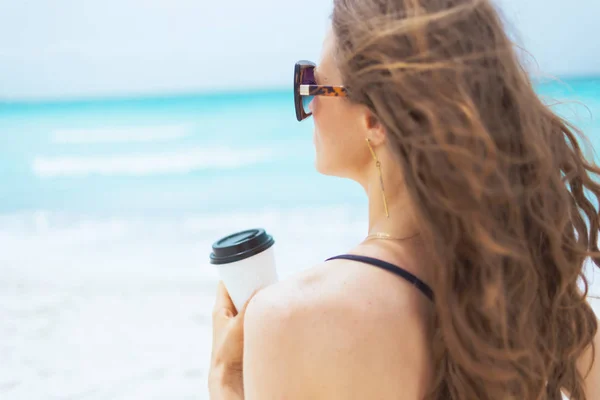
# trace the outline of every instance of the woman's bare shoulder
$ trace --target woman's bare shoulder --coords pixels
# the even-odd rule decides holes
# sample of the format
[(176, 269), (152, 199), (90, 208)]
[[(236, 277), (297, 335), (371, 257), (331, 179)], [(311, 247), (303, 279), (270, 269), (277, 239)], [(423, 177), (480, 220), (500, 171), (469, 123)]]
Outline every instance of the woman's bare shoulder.
[(391, 277), (386, 275), (366, 273), (354, 264), (337, 261), (317, 266), (291, 279), (271, 286), (258, 293), (249, 304), (246, 315), (245, 330), (244, 376), (247, 399), (260, 398), (367, 398), (378, 392), (382, 398), (392, 393), (404, 392), (410, 398), (424, 388), (428, 373), (427, 331), (423, 316), (412, 305), (411, 295), (405, 299), (387, 290), (382, 282)]
[(329, 262), (319, 264), (290, 278), (265, 288), (254, 297), (248, 307), (249, 321), (255, 314), (266, 313), (273, 319), (277, 318), (282, 322), (289, 319), (298, 320), (304, 323), (312, 321), (317, 322), (324, 319), (342, 324), (358, 319), (365, 322), (381, 322), (393, 329), (395, 322), (405, 322), (410, 318), (424, 322), (423, 316), (427, 313), (429, 304), (425, 297), (410, 284), (384, 270), (347, 260), (334, 260)]

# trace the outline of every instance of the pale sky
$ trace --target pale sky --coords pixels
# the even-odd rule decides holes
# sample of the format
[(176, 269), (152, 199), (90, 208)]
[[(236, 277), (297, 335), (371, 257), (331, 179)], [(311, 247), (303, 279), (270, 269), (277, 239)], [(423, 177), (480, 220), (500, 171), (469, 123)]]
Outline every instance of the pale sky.
[[(264, 87), (284, 87), (292, 83), (293, 63), (299, 59), (318, 59), (332, 4), (330, 0), (232, 0), (226, 1), (204, 0), (0, 0), (0, 99), (46, 99), (133, 95)], [(554, 75), (600, 75), (600, 0), (498, 0), (518, 32), (522, 43), (535, 57), (543, 73)]]

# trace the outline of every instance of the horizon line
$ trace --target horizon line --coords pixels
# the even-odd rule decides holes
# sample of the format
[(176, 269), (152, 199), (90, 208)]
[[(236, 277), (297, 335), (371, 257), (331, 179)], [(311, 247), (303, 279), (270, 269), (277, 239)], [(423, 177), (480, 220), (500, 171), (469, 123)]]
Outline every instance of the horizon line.
[[(63, 97), (15, 98), (0, 98), (0, 107), (43, 106), (62, 106), (88, 104), (107, 103), (148, 102), (163, 100), (202, 98), (221, 98), (234, 96), (241, 97), (256, 97), (268, 94), (278, 94), (291, 93), (293, 89), (290, 84), (289, 86), (276, 86), (228, 88), (175, 90), (159, 92), (146, 92), (100, 95), (67, 96)], [(600, 75), (563, 75), (561, 76), (532, 76), (532, 80), (536, 86), (551, 83), (565, 83), (591, 80), (600, 82)]]

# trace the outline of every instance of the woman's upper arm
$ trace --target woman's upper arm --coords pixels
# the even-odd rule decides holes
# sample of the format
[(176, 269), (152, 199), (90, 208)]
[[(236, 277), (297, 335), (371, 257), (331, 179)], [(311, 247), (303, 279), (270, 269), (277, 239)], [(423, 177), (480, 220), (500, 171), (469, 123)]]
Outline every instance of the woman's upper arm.
[(284, 305), (276, 303), (274, 299), (267, 290), (257, 294), (252, 300), (246, 312), (244, 331), (244, 392), (245, 400), (261, 400), (280, 399), (284, 398), (288, 400), (313, 398), (310, 384), (307, 380), (302, 343), (302, 334), (297, 328), (298, 312), (284, 307)]

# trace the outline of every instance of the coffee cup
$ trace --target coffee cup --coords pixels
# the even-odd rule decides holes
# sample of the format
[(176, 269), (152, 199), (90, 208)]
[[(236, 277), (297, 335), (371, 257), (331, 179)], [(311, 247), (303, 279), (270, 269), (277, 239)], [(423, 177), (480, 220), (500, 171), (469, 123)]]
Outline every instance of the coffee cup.
[(219, 277), (225, 286), (237, 310), (240, 310), (255, 292), (278, 281), (278, 275), (276, 270), (274, 252), (274, 239), (263, 229), (251, 229), (234, 233), (216, 241), (212, 246), (212, 251), (210, 255), (210, 263), (217, 266)]

